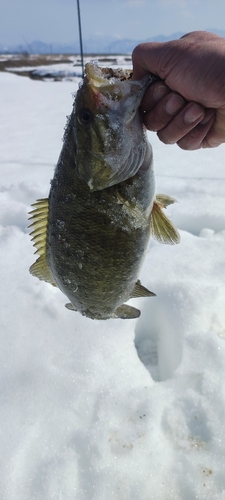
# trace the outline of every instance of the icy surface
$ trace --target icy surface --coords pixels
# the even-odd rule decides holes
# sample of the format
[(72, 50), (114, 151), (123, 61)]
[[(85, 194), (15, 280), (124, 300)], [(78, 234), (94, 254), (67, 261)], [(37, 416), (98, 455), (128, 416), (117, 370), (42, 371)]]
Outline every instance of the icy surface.
[(152, 241), (140, 277), (144, 285), (156, 293), (157, 297), (130, 301), (143, 312), (138, 320), (91, 321), (63, 307), (67, 300), (58, 290), (32, 277), (27, 270), (35, 259), (27, 228), (27, 214), (33, 201), (48, 194), (50, 181), (61, 147), (64, 126), (72, 106), (72, 95), (79, 81), (47, 84), (0, 72), (0, 187), (1, 207), (0, 214), (1, 340), (0, 363), (0, 450), (0, 498), (4, 500), (217, 500), (225, 500), (225, 197), (225, 147), (190, 153), (160, 143), (154, 134), (150, 135), (154, 153), (157, 191), (174, 196), (179, 202), (166, 210), (181, 231), (181, 244), (173, 247), (160, 245)]

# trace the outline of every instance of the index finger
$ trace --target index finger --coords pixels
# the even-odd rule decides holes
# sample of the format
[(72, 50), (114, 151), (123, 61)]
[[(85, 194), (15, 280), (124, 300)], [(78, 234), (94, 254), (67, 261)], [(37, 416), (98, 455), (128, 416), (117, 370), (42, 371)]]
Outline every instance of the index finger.
[(157, 61), (160, 59), (157, 55), (160, 43), (144, 43), (137, 45), (133, 51), (132, 55), (133, 69), (133, 79), (138, 80), (142, 78), (150, 73), (160, 76), (157, 68), (158, 66)]

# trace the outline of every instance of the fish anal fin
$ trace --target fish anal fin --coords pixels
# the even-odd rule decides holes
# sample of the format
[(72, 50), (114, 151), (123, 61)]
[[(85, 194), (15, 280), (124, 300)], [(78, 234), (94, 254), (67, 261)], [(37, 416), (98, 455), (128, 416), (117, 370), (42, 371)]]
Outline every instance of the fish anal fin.
[(139, 317), (141, 313), (140, 310), (137, 309), (131, 306), (124, 304), (117, 308), (112, 316), (113, 318), (128, 319), (134, 319)]
[(136, 283), (130, 298), (144, 297), (155, 296), (155, 293), (154, 293), (150, 291), (145, 287), (141, 284), (140, 280), (139, 279)]
[(28, 227), (33, 228), (30, 234), (32, 237), (33, 244), (36, 248), (35, 254), (39, 254), (40, 256), (36, 261), (30, 268), (30, 273), (34, 276), (51, 284), (54, 286), (57, 286), (51, 271), (48, 265), (47, 260), (47, 235), (48, 221), (49, 203), (48, 199), (39, 199), (31, 206), (35, 208), (29, 213), (30, 215), (29, 219), (31, 223)]
[[(162, 212), (162, 207), (167, 206), (161, 203), (161, 201), (157, 201), (157, 196), (151, 213), (150, 226), (150, 232), (153, 238), (161, 243), (170, 244), (176, 244), (180, 242), (180, 237), (179, 233), (172, 223), (167, 217), (163, 211)], [(161, 197), (166, 195), (160, 195)], [(166, 203), (165, 201), (164, 199), (164, 203)], [(169, 204), (167, 201), (167, 205)]]

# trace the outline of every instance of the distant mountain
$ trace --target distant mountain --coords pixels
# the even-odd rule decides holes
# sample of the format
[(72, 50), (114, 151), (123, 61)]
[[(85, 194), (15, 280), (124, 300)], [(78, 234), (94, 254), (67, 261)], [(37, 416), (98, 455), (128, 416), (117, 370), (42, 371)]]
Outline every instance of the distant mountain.
[[(127, 39), (119, 39), (115, 37), (111, 37), (94, 35), (88, 38), (83, 40), (83, 49), (84, 53), (99, 54), (111, 54), (116, 53), (118, 54), (131, 53), (136, 45), (144, 41), (165, 41), (171, 39), (179, 38), (183, 33), (176, 33), (169, 36), (159, 35), (156, 37), (148, 38), (147, 40), (139, 39), (141, 40)], [(18, 45), (7, 46), (7, 47), (0, 44), (0, 52), (3, 53), (23, 53), (21, 52), (32, 54), (75, 54), (80, 53), (80, 48), (79, 41), (77, 41), (65, 44), (55, 43), (47, 43), (37, 40), (30, 43)]]
[[(180, 38), (184, 33), (180, 32), (176, 32), (168, 36), (160, 35), (143, 40), (143, 39), (138, 40), (130, 39), (119, 39), (115, 37), (95, 35), (83, 40), (83, 50), (85, 54), (122, 54), (131, 53), (134, 48), (138, 43), (145, 42), (163, 42), (174, 39)], [(79, 41), (76, 41), (69, 43), (62, 44), (58, 43), (47, 43), (40, 41), (34, 41), (29, 44), (28, 43), (15, 46), (16, 45), (6, 46), (0, 44), (0, 53), (23, 53), (21, 52), (32, 54), (76, 54), (80, 53), (80, 48)], [(206, 31), (210, 31), (219, 35), (225, 37), (225, 30), (210, 29)]]

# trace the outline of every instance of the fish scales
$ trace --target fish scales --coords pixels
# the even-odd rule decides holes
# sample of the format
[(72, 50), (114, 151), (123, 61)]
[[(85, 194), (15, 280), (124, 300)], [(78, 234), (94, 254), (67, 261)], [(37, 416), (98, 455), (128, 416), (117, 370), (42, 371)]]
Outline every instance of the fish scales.
[[(162, 208), (173, 202), (172, 198), (160, 194), (158, 201), (155, 195), (155, 187), (151, 147), (147, 140), (139, 112), (139, 106), (145, 90), (152, 80), (147, 78), (139, 82), (130, 81), (130, 73), (120, 70), (102, 69), (90, 63), (86, 68), (86, 74), (83, 84), (78, 91), (73, 110), (66, 127), (63, 146), (51, 185), (48, 203), (44, 199), (36, 203), (31, 215), (33, 222), (34, 243), (40, 256), (30, 269), (32, 274), (59, 287), (70, 301), (67, 307), (93, 319), (124, 318), (134, 318), (140, 316), (140, 310), (125, 304), (131, 297), (155, 295), (140, 284), (138, 276), (148, 245), (151, 232), (157, 239), (167, 243), (176, 243), (180, 239), (177, 231), (163, 213)], [(43, 234), (34, 233), (39, 225), (43, 224)]]
[[(101, 191), (91, 192), (86, 183), (74, 175), (74, 170), (70, 160), (64, 173), (61, 166), (57, 170), (50, 194), (49, 243), (48, 260), (56, 281), (62, 282), (60, 287), (78, 310), (96, 316), (98, 311), (107, 316), (111, 315), (117, 307), (127, 300), (133, 290), (148, 242), (150, 230), (150, 213), (144, 227), (134, 227), (129, 213), (118, 200), (117, 188), (111, 187)], [(149, 184), (148, 176), (137, 175), (128, 181), (138, 199), (146, 189), (145, 181)], [(55, 222), (61, 218), (67, 221), (64, 227), (56, 226)], [(122, 195), (125, 196), (127, 186), (121, 186)], [(64, 183), (64, 190), (57, 189), (57, 185)], [(73, 198), (67, 198), (72, 189)], [(71, 281), (69, 286), (64, 282), (68, 279)], [(76, 294), (72, 292), (77, 288)], [(66, 197), (69, 201), (65, 204)]]

